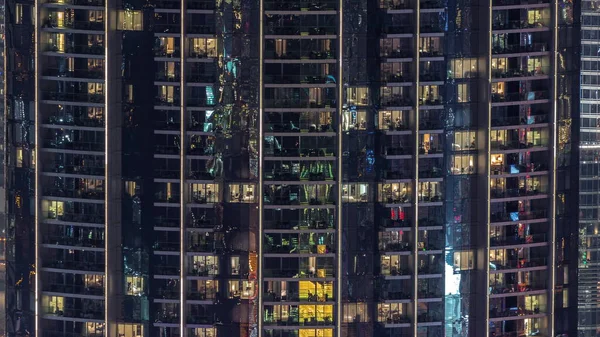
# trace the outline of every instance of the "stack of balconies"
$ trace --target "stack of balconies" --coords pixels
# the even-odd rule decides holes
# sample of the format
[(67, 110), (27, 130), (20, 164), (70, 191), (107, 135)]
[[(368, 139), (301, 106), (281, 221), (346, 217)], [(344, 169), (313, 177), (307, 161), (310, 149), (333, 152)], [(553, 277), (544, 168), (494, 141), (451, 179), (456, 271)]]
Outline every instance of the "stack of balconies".
[(335, 281), (337, 254), (336, 216), (337, 212), (337, 142), (336, 125), (338, 70), (336, 55), (338, 41), (337, 28), (338, 23), (337, 2), (318, 2), (266, 1), (264, 7), (263, 114), (263, 234), (262, 260), (263, 286), (263, 335), (271, 337), (304, 336), (314, 335), (332, 337), (335, 329), (335, 301), (337, 285)]
[(41, 336), (104, 336), (105, 316), (104, 310), (105, 250), (104, 216), (105, 202), (104, 140), (105, 136), (104, 73), (105, 61), (104, 36), (104, 5), (102, 1), (49, 1), (40, 5), (40, 52), (39, 107), (40, 167), (38, 193), (41, 213), (38, 226), (41, 294), (40, 307), (42, 317), (40, 326)]
[(489, 304), (490, 332), (498, 336), (533, 334), (547, 331), (548, 291), (549, 256), (553, 253), (549, 243), (552, 223), (548, 211), (551, 202), (550, 195), (551, 130), (549, 122), (552, 116), (551, 89), (552, 55), (550, 51), (552, 38), (551, 23), (551, 4), (546, 1), (500, 1), (493, 1), (491, 66), (492, 90), (491, 94), (490, 167), (491, 172), (490, 193), (490, 300)]

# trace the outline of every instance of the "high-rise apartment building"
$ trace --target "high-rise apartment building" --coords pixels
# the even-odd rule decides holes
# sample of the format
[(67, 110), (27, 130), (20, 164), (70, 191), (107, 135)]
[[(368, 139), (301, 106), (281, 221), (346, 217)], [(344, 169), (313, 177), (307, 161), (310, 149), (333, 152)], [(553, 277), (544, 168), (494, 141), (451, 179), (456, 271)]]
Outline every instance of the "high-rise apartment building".
[(581, 89), (579, 119), (579, 162), (579, 236), (578, 247), (579, 251), (578, 266), (578, 337), (596, 337), (600, 335), (600, 312), (599, 305), (600, 260), (598, 256), (600, 221), (600, 208), (598, 178), (600, 140), (599, 134), (600, 126), (600, 114), (598, 102), (600, 98), (598, 94), (600, 88), (598, 66), (600, 59), (600, 37), (598, 33), (600, 8), (599, 4), (593, 1), (581, 1), (581, 66), (580, 81)]
[(469, 337), (572, 336), (577, 335), (577, 304), (590, 281), (577, 275), (578, 238), (579, 158), (579, 3), (566, 0), (151, 0), (8, 0), (6, 4), (5, 76), (6, 195), (5, 252), (5, 328), (7, 336), (68, 337)]

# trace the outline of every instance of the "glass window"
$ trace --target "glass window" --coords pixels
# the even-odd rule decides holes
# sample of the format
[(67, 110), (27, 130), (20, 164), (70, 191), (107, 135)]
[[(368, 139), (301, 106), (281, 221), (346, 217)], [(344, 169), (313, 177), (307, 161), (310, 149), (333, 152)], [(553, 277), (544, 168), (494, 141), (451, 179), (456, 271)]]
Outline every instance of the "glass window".
[(473, 251), (457, 251), (459, 252), (454, 252), (454, 267), (455, 271), (462, 270), (469, 270), (474, 269), (474, 256)]
[(343, 305), (343, 322), (345, 323), (364, 322), (368, 322), (368, 314), (367, 307), (366, 303), (347, 303)]
[(251, 184), (229, 184), (229, 202), (236, 203), (251, 203), (255, 202), (255, 185)]
[(143, 16), (141, 11), (125, 10), (118, 10), (118, 30), (139, 31), (143, 30), (143, 24), (142, 26)]
[(240, 257), (236, 256), (234, 256), (230, 258), (230, 274), (233, 275), (239, 275), (240, 273)]
[(342, 184), (342, 202), (368, 202), (369, 198), (368, 197), (368, 191), (369, 187), (367, 183), (353, 183), (349, 184)]
[(132, 324), (120, 323), (122, 324), (118, 324), (118, 337), (142, 337), (144, 336), (143, 329), (143, 325), (139, 324)]
[(126, 294), (129, 295), (139, 295), (143, 294), (144, 290), (145, 282), (144, 278), (141, 276), (137, 276), (127, 275), (125, 279), (126, 285)]

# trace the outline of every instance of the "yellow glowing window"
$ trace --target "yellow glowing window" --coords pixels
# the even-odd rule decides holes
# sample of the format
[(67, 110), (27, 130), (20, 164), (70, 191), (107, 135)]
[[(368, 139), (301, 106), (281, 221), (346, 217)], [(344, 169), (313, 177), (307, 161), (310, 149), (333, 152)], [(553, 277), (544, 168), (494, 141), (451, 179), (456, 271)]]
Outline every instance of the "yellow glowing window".
[(129, 324), (121, 323), (123, 324), (118, 324), (118, 336), (121, 337), (141, 337), (144, 335), (143, 330), (143, 325), (139, 324)]
[(144, 278), (139, 276), (126, 276), (126, 294), (129, 295), (139, 295), (143, 293), (144, 289)]
[(48, 210), (50, 215), (50, 218), (55, 218), (56, 216), (60, 216), (64, 215), (64, 202), (56, 201), (51, 201), (49, 204)]
[(333, 337), (333, 329), (300, 329), (299, 332), (299, 337)]
[(141, 11), (125, 10), (119, 10), (118, 13), (118, 29), (120, 30), (137, 31), (141, 31), (143, 28), (143, 17)]
[(22, 167), (23, 165), (23, 149), (20, 147), (18, 147), (16, 153), (16, 167)]

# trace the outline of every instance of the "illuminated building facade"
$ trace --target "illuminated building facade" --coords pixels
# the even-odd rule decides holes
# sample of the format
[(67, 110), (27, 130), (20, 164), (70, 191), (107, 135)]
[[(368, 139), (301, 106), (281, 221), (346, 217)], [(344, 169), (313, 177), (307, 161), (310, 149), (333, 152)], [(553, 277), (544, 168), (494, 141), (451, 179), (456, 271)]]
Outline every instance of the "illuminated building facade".
[(6, 328), (8, 336), (71, 337), (442, 337), (575, 336), (577, 316), (565, 308), (577, 302), (575, 261), (578, 178), (573, 172), (579, 164), (573, 111), (578, 105), (578, 5), (564, 0), (343, 0), (339, 1), (233, 0), (9, 0), (7, 43), (6, 159), (7, 204), (6, 305)]

